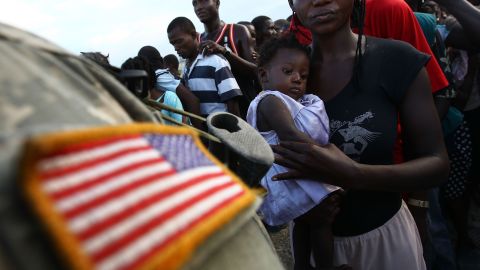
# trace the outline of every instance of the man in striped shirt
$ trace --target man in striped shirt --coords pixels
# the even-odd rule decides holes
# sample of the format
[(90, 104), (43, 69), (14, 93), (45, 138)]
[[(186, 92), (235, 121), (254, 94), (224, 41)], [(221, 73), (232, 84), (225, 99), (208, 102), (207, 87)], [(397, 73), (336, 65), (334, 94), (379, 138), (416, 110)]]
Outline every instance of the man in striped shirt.
[(169, 41), (174, 47), (176, 51), (179, 55), (187, 60), (183, 73), (185, 84), (199, 99), (200, 103), (200, 113), (205, 116), (215, 112), (227, 112), (240, 116), (237, 98), (242, 95), (241, 91), (231, 71), (229, 63), (223, 56), (215, 55), (204, 55), (200, 50), (198, 35), (193, 24), (188, 18), (182, 17), (176, 17), (169, 25), (167, 29)]

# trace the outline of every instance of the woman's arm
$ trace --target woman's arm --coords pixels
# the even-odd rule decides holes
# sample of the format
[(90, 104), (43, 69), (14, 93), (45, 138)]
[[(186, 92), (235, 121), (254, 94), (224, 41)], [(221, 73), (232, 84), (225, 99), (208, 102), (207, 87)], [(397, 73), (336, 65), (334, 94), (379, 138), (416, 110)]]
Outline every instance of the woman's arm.
[(466, 34), (470, 39), (475, 46), (480, 46), (480, 29), (479, 25), (480, 17), (480, 10), (465, 0), (434, 0), (439, 4), (446, 8), (448, 12), (452, 14), (458, 21), (461, 25)]
[(370, 165), (357, 163), (348, 157), (334, 145), (329, 144), (324, 147), (309, 143), (303, 143), (287, 142), (273, 148), (277, 155), (276, 163), (292, 168), (293, 172), (277, 176), (278, 180), (302, 176), (308, 178), (321, 179), (325, 182), (343, 187), (368, 190), (399, 191), (410, 191), (424, 189), (438, 185), (448, 177), (449, 165), (441, 131), (440, 124), (431, 94), (429, 80), (426, 72), (423, 68), (408, 90), (400, 107), (400, 116), (404, 134), (407, 157), (407, 162), (394, 165)]

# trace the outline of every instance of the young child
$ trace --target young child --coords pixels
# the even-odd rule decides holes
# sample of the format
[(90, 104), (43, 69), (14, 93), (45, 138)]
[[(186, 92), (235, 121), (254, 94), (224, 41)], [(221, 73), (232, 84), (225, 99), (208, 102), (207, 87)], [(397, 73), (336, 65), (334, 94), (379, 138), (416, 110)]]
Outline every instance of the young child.
[[(282, 141), (290, 141), (311, 142), (322, 145), (328, 143), (329, 135), (329, 120), (322, 101), (317, 96), (310, 94), (305, 94), (309, 68), (309, 50), (303, 46), (292, 35), (268, 41), (261, 49), (258, 64), (259, 77), (264, 90), (252, 102), (248, 110), (247, 121), (261, 133), (268, 143), (273, 145), (278, 144)], [(287, 223), (294, 220), (293, 237), (293, 245), (295, 264), (295, 269), (309, 269), (310, 256), (312, 252), (317, 269), (331, 269), (333, 257), (333, 236), (331, 230), (331, 224), (338, 209), (337, 195), (329, 196), (331, 192), (337, 191), (338, 187), (307, 180), (285, 181), (273, 181), (272, 177), (278, 174), (288, 172), (287, 168), (274, 164), (263, 179), (261, 183), (268, 191), (260, 210), (261, 214), (268, 225), (275, 226)]]

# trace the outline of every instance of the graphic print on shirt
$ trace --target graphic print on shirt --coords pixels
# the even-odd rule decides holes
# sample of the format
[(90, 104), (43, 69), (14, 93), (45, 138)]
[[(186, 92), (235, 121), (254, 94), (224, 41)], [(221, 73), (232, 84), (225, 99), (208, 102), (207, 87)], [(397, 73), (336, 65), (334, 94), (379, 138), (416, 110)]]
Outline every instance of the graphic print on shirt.
[(378, 132), (374, 132), (367, 129), (361, 126), (366, 124), (369, 120), (375, 117), (371, 111), (367, 111), (367, 112), (357, 117), (352, 121), (340, 121), (331, 119), (330, 124), (330, 128), (331, 132), (330, 137), (332, 137), (338, 132), (344, 140), (338, 146), (344, 153), (354, 159), (360, 156), (364, 152), (368, 145), (381, 135), (382, 133)]

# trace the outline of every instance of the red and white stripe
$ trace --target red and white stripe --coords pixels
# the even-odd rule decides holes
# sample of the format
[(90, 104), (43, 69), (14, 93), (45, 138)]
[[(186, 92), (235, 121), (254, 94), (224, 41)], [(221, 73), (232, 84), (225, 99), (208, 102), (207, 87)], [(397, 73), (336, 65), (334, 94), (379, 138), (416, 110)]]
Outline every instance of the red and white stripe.
[(64, 219), (67, 225), (97, 268), (102, 269), (129, 269), (140, 265), (145, 259), (163, 248), (170, 242), (180, 237), (192, 227), (227, 205), (233, 200), (244, 194), (244, 190), (217, 166), (205, 166), (177, 172), (168, 161), (164, 159), (160, 152), (150, 146), (148, 141), (140, 136), (133, 136), (92, 144), (82, 145), (48, 157), (39, 163), (42, 188), (51, 199), (56, 209)]

